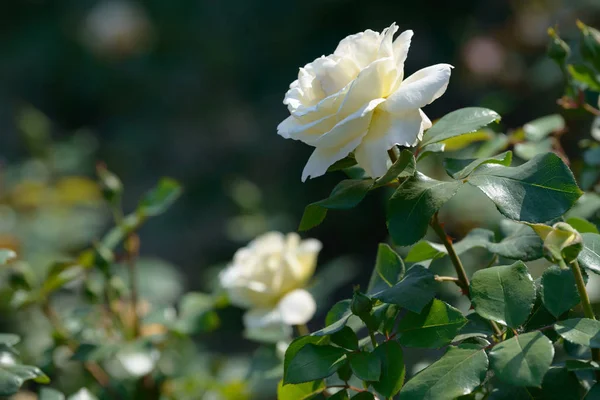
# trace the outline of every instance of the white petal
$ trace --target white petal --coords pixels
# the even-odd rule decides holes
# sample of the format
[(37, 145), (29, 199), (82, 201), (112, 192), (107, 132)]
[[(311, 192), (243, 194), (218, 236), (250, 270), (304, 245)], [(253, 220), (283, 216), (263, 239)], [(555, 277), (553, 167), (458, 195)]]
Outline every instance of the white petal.
[(360, 69), (364, 68), (376, 59), (380, 43), (380, 34), (371, 30), (366, 30), (366, 31), (356, 34), (348, 36), (340, 42), (334, 53), (336, 55), (352, 59)]
[(392, 23), (392, 25), (384, 30), (381, 34), (381, 41), (380, 46), (378, 52), (378, 57), (382, 58), (387, 57), (393, 57), (393, 38), (394, 34), (399, 30), (395, 23)]
[(293, 115), (290, 116), (278, 125), (277, 130), (279, 135), (287, 139), (299, 140), (307, 144), (312, 145), (318, 140), (320, 136), (329, 131), (338, 123), (337, 117), (334, 112), (333, 114), (309, 123), (303, 123)]
[(289, 293), (281, 299), (278, 305), (279, 312), (284, 323), (290, 325), (298, 325), (307, 323), (314, 315), (316, 311), (316, 304), (314, 299), (310, 293), (303, 289), (298, 289)]
[(324, 175), (328, 168), (337, 161), (345, 157), (359, 145), (363, 137), (367, 133), (366, 131), (362, 134), (354, 139), (341, 148), (329, 148), (319, 147), (314, 150), (309, 159), (302, 173), (302, 182), (305, 182), (309, 177), (314, 178)]
[(593, 122), (592, 124), (591, 131), (591, 135), (596, 141), (600, 141), (600, 117), (596, 117)]
[(417, 109), (429, 104), (442, 95), (445, 91), (449, 82), (452, 66), (448, 64), (438, 64), (420, 70), (415, 73), (403, 81), (398, 90), (389, 97), (385, 104), (386, 110), (393, 113), (399, 113), (413, 109)]
[(354, 154), (358, 163), (365, 171), (370, 176), (374, 178), (384, 175), (388, 169), (388, 156), (387, 151), (395, 145), (410, 146), (415, 145), (423, 133), (424, 128), (432, 124), (421, 110), (412, 110), (399, 115), (389, 113), (382, 110), (378, 109), (373, 116), (368, 134), (363, 139), (361, 143), (356, 149)]
[(404, 64), (407, 57), (412, 38), (414, 34), (412, 30), (408, 30), (401, 33), (393, 43), (393, 47), (394, 55), (396, 61), (397, 69), (400, 75), (401, 75), (400, 80), (404, 79), (403, 78)]
[(264, 328), (279, 325), (282, 323), (282, 317), (280, 312), (278, 308), (271, 309), (263, 308), (258, 309), (253, 309), (248, 311), (244, 314), (243, 319), (245, 327), (249, 330)]
[(389, 95), (397, 78), (397, 74), (394, 59), (390, 57), (376, 60), (367, 67), (361, 71), (357, 78), (352, 83), (344, 100), (339, 108), (338, 115), (344, 118), (358, 110), (370, 101), (374, 99), (384, 98)]

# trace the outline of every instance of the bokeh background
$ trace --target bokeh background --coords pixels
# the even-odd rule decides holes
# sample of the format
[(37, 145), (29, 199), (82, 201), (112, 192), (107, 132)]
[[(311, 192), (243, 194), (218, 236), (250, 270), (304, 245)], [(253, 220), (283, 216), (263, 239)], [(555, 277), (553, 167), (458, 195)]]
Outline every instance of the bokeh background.
[[(305, 205), (326, 196), (342, 175), (331, 174), (302, 184), (299, 176), (312, 149), (300, 143), (283, 139), (276, 134), (276, 125), (288, 115), (282, 99), (301, 66), (321, 55), (331, 53), (341, 38), (366, 29), (381, 30), (395, 21), (401, 29), (414, 29), (415, 35), (406, 65), (407, 74), (429, 65), (447, 61), (455, 66), (447, 93), (425, 110), (432, 120), (463, 106), (484, 106), (497, 110), (504, 118), (496, 129), (507, 132), (539, 116), (560, 112), (566, 116), (568, 131), (562, 142), (568, 154), (576, 156), (578, 140), (589, 135), (591, 116), (576, 112), (563, 112), (555, 102), (563, 93), (563, 77), (558, 67), (545, 56), (548, 26), (558, 26), (563, 38), (577, 38), (576, 18), (592, 26), (600, 26), (599, 0), (461, 0), (457, 1), (259, 0), (22, 0), (0, 2), (0, 160), (13, 181), (46, 173), (31, 157), (48, 152), (51, 135), (56, 166), (75, 175), (93, 177), (95, 162), (104, 162), (125, 183), (124, 209), (133, 210), (138, 198), (161, 176), (173, 176), (185, 186), (184, 195), (168, 213), (146, 225), (141, 232), (143, 256), (168, 269), (181, 290), (208, 290), (217, 269), (230, 259), (234, 251), (259, 233), (271, 230), (295, 231)], [(373, 265), (377, 243), (387, 240), (382, 196), (376, 192), (352, 212), (331, 212), (324, 224), (308, 233), (324, 242), (320, 264), (337, 263), (336, 273), (327, 276), (335, 290), (327, 301), (349, 295), (352, 283), (366, 283)], [(69, 220), (55, 207), (25, 225), (17, 207), (0, 206), (0, 240), (15, 241), (32, 257), (76, 250), (108, 228), (107, 210), (81, 210)], [(491, 225), (498, 216), (492, 206), (476, 194), (457, 199), (444, 208), (443, 217), (457, 238), (477, 224)], [(241, 313), (234, 312), (213, 345), (230, 352), (241, 350), (233, 344)], [(76, 182), (69, 182), (77, 193), (88, 193)], [(320, 327), (322, 315), (311, 326)], [(146, 280), (152, 286), (150, 268)]]

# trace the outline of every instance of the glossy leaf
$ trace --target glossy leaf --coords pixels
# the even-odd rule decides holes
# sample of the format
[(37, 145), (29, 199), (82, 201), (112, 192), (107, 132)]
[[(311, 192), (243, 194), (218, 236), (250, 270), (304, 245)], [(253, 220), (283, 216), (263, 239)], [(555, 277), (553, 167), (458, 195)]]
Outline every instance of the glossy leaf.
[(379, 380), (370, 382), (374, 389), (386, 398), (391, 398), (400, 391), (404, 383), (405, 375), (405, 367), (403, 357), (403, 352), (401, 347), (396, 341), (388, 341), (379, 345), (372, 353), (381, 361), (381, 376)]
[(471, 298), (474, 309), (482, 317), (496, 321), (514, 328), (518, 327), (526, 321), (533, 307), (536, 296), (535, 286), (524, 262), (519, 261), (509, 266), (498, 266), (476, 271), (473, 275), (470, 286)]
[(575, 217), (571, 217), (565, 221), (574, 228), (580, 233), (592, 233), (599, 234), (600, 232), (596, 225), (582, 218)]
[(0, 363), (0, 396), (10, 396), (18, 392), (21, 387), (26, 381), (31, 380), (40, 383), (49, 383), (50, 379), (38, 368), (34, 366), (15, 364), (8, 364)]
[(553, 148), (553, 142), (552, 138), (547, 138), (537, 142), (528, 142), (516, 143), (514, 146), (514, 152), (516, 156), (524, 160), (528, 161), (536, 157), (536, 156), (550, 152)]
[(364, 381), (377, 381), (381, 378), (382, 362), (378, 354), (364, 351), (362, 352), (356, 352), (348, 355), (349, 362), (353, 372), (356, 377)]
[(600, 399), (600, 383), (596, 383), (586, 394), (586, 395), (583, 400), (595, 400)]
[(542, 276), (541, 281), (541, 295), (542, 301), (547, 310), (554, 316), (558, 317), (570, 309), (579, 304), (580, 300), (574, 276), (571, 270), (567, 269), (562, 269), (555, 264), (547, 269)]
[(351, 209), (361, 202), (374, 184), (373, 179), (350, 179), (339, 182), (332, 191), (329, 197), (320, 201), (311, 204), (306, 207), (300, 223), (299, 230), (304, 231), (312, 228), (320, 224), (326, 216), (328, 209), (342, 210)]
[(323, 380), (298, 384), (284, 384), (283, 380), (279, 382), (277, 390), (277, 400), (307, 400), (324, 391), (326, 387)]
[(600, 275), (600, 235), (592, 233), (582, 233), (583, 241), (583, 250), (579, 253), (578, 258), (579, 263), (582, 267), (587, 269)]
[(418, 241), (426, 234), (431, 218), (457, 191), (462, 183), (458, 182), (445, 182), (435, 180), (417, 172), (415, 176), (407, 180), (398, 188), (389, 201), (387, 216), (388, 228), (393, 240), (397, 245), (404, 246), (410, 245)]
[(356, 334), (351, 327), (345, 326), (344, 328), (337, 332), (331, 335), (331, 342), (341, 347), (351, 350), (358, 350), (358, 338)]
[(463, 179), (467, 177), (478, 167), (485, 164), (497, 164), (505, 166), (510, 166), (512, 159), (512, 152), (508, 151), (492, 157), (476, 159), (464, 159), (446, 158), (444, 161), (444, 166), (448, 175), (455, 179)]
[(414, 175), (416, 171), (416, 163), (415, 158), (412, 152), (405, 149), (400, 154), (397, 161), (394, 163), (384, 175), (376, 180), (374, 187), (378, 187), (383, 186), (394, 181), (399, 178), (405, 178), (410, 177)]
[(554, 349), (550, 340), (542, 333), (538, 331), (519, 335), (495, 345), (489, 353), (491, 366), (496, 375), (501, 381), (514, 386), (533, 386), (537, 387), (541, 386), (544, 376), (550, 367), (554, 354)]
[(576, 375), (565, 368), (553, 367), (545, 375), (542, 384), (542, 395), (544, 400), (580, 400), (584, 393), (583, 389)]
[(501, 120), (500, 115), (494, 111), (489, 109), (476, 107), (470, 107), (454, 111), (446, 115), (440, 119), (426, 132), (420, 145), (422, 147), (432, 143), (436, 143), (451, 138), (476, 131), (492, 122)]
[(290, 360), (284, 375), (284, 382), (294, 384), (307, 382), (325, 378), (336, 372), (346, 360), (346, 351), (338, 347), (334, 347), (329, 345), (317, 345), (310, 343), (300, 348), (294, 356)]
[(334, 305), (328, 313), (325, 320), (325, 328), (322, 329), (311, 334), (313, 336), (321, 336), (330, 335), (343, 329), (352, 314), (350, 307), (351, 303), (351, 300), (347, 299), (339, 302)]
[(542, 140), (554, 132), (563, 130), (565, 127), (565, 122), (563, 117), (558, 114), (553, 114), (551, 115), (545, 116), (534, 120), (524, 125), (523, 128), (526, 139), (532, 141), (538, 141)]
[(329, 337), (307, 336), (300, 336), (292, 341), (286, 350), (284, 358), (284, 376), (286, 375), (290, 364), (292, 360), (302, 348), (308, 344), (324, 345), (329, 343)]
[(162, 178), (154, 188), (146, 194), (138, 206), (138, 212), (145, 216), (156, 216), (161, 214), (167, 210), (180, 196), (182, 192), (182, 187), (178, 182), (170, 178)]
[(398, 305), (408, 310), (419, 314), (425, 306), (432, 300), (435, 294), (435, 282), (434, 275), (427, 269), (419, 265), (416, 265), (408, 270), (404, 278), (394, 286), (373, 295), (373, 297), (385, 303)]
[(578, 64), (576, 65), (568, 65), (567, 69), (571, 77), (583, 88), (588, 88), (595, 91), (600, 91), (600, 75), (594, 71), (594, 69), (587, 66), (583, 64)]
[(508, 218), (519, 221), (536, 222), (545, 222), (560, 217), (573, 206), (582, 193), (575, 181), (572, 173), (560, 158), (551, 152), (536, 157), (522, 165), (515, 167), (507, 167), (495, 164), (486, 164), (479, 167), (470, 175), (468, 182), (477, 187), (493, 201), (500, 212)]
[(485, 319), (476, 313), (472, 313), (466, 316), (467, 323), (464, 325), (453, 339), (452, 342), (456, 342), (475, 337), (484, 338), (490, 337), (494, 333), (492, 330), (488, 320)]
[(375, 268), (380, 277), (388, 286), (392, 286), (398, 282), (404, 275), (405, 271), (405, 267), (403, 262), (399, 255), (388, 245), (384, 243), (380, 243), (378, 249)]
[(576, 318), (562, 321), (559, 322), (554, 325), (555, 330), (560, 336), (569, 341), (576, 344), (593, 348), (600, 348), (600, 321), (584, 318)]
[(433, 348), (439, 348), (450, 344), (462, 327), (467, 323), (467, 319), (462, 315), (461, 311), (438, 299), (434, 299), (420, 314), (410, 312), (403, 316), (398, 325), (397, 330), (399, 337), (398, 341), (402, 345), (408, 347)]
[(470, 393), (484, 381), (488, 367), (488, 360), (485, 351), (481, 350), (450, 347), (444, 356), (420, 372), (407, 382), (401, 392), (400, 397), (404, 400), (453, 400), (460, 396)]

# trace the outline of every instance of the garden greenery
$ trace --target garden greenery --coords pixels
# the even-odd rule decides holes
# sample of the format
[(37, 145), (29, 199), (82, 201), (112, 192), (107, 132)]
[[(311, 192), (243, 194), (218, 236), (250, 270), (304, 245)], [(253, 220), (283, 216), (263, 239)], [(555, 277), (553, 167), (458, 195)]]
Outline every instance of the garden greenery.
[[(218, 310), (229, 302), (246, 309), (247, 338), (267, 343), (270, 359), (253, 367), (265, 376), (278, 379), (277, 395), (280, 400), (324, 399), (388, 400), (455, 399), (600, 399), (600, 327), (586, 289), (589, 274), (600, 274), (600, 235), (598, 229), (600, 162), (600, 107), (595, 106), (600, 88), (600, 32), (579, 22), (581, 34), (573, 51), (552, 28), (548, 53), (565, 74), (566, 90), (558, 104), (567, 109), (582, 109), (596, 116), (591, 139), (582, 142), (584, 159), (570, 164), (559, 142), (566, 129), (561, 115), (544, 116), (506, 134), (489, 129), (502, 117), (488, 108), (470, 107), (453, 111), (432, 123), (421, 109), (445, 93), (452, 67), (446, 64), (427, 67), (405, 78), (403, 67), (413, 33), (407, 30), (394, 40), (395, 24), (381, 33), (367, 31), (344, 39), (332, 55), (320, 58), (304, 67), (284, 98), (291, 114), (278, 128), (280, 136), (299, 140), (315, 148), (303, 174), (303, 179), (341, 171), (347, 175), (326, 198), (307, 205), (298, 228), (304, 232), (324, 222), (328, 212), (356, 208), (371, 191), (386, 195), (386, 221), (391, 243), (379, 244), (370, 282), (336, 303), (326, 315), (324, 328), (310, 333), (304, 323), (315, 314), (315, 300), (307, 290), (321, 245), (318, 241), (270, 232), (239, 251), (219, 279), (223, 288), (212, 296), (192, 292), (182, 297), (175, 315), (149, 313), (138, 291), (139, 228), (153, 217), (161, 214), (181, 195), (180, 185), (165, 177), (141, 199), (136, 209), (127, 215), (121, 207), (122, 183), (105, 166), (98, 166), (99, 183), (114, 220), (114, 228), (72, 260), (54, 263), (39, 280), (13, 249), (0, 250), (0, 262), (9, 273), (11, 306), (21, 312), (40, 309), (53, 328), (52, 349), (60, 348), (87, 373), (91, 385), (76, 392), (70, 399), (196, 399), (211, 391), (226, 399), (248, 399), (246, 388), (196, 380), (193, 369), (179, 368), (177, 355), (189, 350), (190, 336), (213, 331), (219, 324)], [(448, 235), (439, 211), (454, 196), (470, 187), (481, 191), (505, 219), (513, 222), (500, 234), (476, 226), (458, 241)], [(0, 334), (0, 396), (11, 396), (32, 381), (45, 385), (57, 370), (52, 359), (41, 368), (20, 364), (17, 335)], [(403, 356), (407, 349), (424, 349), (436, 359), (409, 379)], [(66, 317), (55, 296), (75, 286), (84, 308)], [(468, 311), (439, 298), (440, 287), (452, 286), (471, 303)], [(463, 254), (478, 247), (492, 256), (487, 264), (465, 267)], [(446, 178), (428, 176), (423, 161), (443, 159)], [(437, 259), (447, 259), (455, 269), (453, 275), (436, 275), (429, 267)], [(534, 281), (527, 263), (544, 259), (544, 273)], [(445, 157), (442, 153), (472, 147), (473, 158)], [(41, 400), (66, 398), (55, 389), (41, 388)], [(114, 359), (119, 359), (127, 374), (112, 374)], [(435, 242), (425, 239), (428, 232), (435, 234)], [(293, 339), (292, 324), (300, 335)]]

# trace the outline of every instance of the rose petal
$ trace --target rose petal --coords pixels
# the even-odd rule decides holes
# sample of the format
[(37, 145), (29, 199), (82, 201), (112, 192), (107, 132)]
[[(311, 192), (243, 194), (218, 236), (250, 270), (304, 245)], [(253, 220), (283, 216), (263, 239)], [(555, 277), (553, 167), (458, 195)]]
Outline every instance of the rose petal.
[(448, 64), (438, 64), (420, 70), (415, 73), (403, 81), (398, 90), (393, 93), (387, 100), (384, 107), (388, 111), (392, 113), (401, 113), (408, 110), (421, 108), (439, 98), (445, 91), (448, 85), (452, 66)]
[(302, 182), (305, 182), (309, 178), (315, 178), (324, 175), (328, 168), (337, 161), (345, 157), (359, 145), (363, 137), (367, 133), (366, 131), (353, 140), (340, 148), (331, 148), (319, 147), (314, 150), (309, 159), (302, 173)]
[(380, 43), (380, 34), (371, 30), (366, 30), (366, 31), (346, 37), (340, 42), (333, 54), (353, 60), (357, 67), (361, 69), (367, 66), (376, 59), (376, 57)]
[(374, 178), (384, 175), (388, 169), (388, 159), (387, 151), (396, 144), (409, 147), (415, 145), (422, 137), (423, 131), (431, 126), (431, 122), (421, 110), (412, 110), (399, 115), (392, 114), (379, 109), (373, 115), (369, 131), (355, 151), (355, 157), (358, 163), (365, 171), (370, 176)]
[(290, 325), (298, 325), (307, 323), (314, 315), (316, 311), (316, 304), (314, 299), (308, 291), (302, 289), (298, 289), (289, 293), (281, 299), (277, 307), (284, 323)]
[(406, 30), (399, 35), (393, 43), (393, 49), (394, 55), (396, 62), (397, 69), (400, 76), (400, 82), (403, 78), (404, 66), (408, 53), (411, 42), (414, 32), (411, 30)]
[(264, 308), (259, 308), (257, 309), (253, 309), (246, 312), (243, 317), (243, 321), (246, 328), (250, 330), (262, 328), (279, 325), (282, 323), (282, 318), (280, 310), (277, 308), (270, 309)]

